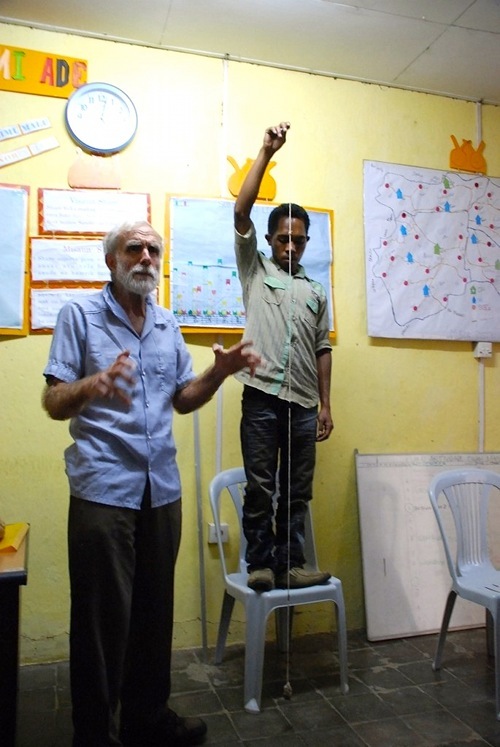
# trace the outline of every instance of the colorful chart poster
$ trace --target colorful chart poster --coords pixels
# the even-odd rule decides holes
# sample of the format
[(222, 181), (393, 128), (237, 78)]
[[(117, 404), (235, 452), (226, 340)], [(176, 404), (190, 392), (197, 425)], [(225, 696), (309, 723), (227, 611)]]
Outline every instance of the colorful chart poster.
[[(233, 200), (173, 197), (169, 201), (170, 253), (170, 307), (183, 328), (243, 328), (245, 324), (245, 313), (234, 253)], [(322, 283), (327, 293), (332, 332), (334, 328), (332, 285), (332, 234), (331, 211), (308, 209), (311, 223), (309, 232), (311, 237), (302, 261), (310, 277)], [(268, 215), (275, 205), (256, 204), (251, 213), (256, 228), (259, 250), (270, 256), (270, 249), (265, 239)]]

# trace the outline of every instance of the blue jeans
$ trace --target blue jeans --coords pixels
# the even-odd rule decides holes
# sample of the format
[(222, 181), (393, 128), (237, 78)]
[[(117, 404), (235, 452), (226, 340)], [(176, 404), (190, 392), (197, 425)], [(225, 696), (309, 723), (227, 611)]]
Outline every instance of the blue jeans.
[[(243, 529), (247, 541), (246, 560), (249, 571), (266, 567), (271, 568), (278, 574), (290, 567), (302, 567), (305, 561), (303, 552), (304, 540), (304, 523), (309, 501), (312, 497), (312, 486), (315, 463), (317, 418), (317, 408), (306, 408), (265, 393), (253, 387), (245, 386), (242, 399), (242, 415), (240, 431), (243, 459), (247, 482), (244, 496), (243, 517)], [(278, 487), (278, 497), (275, 511), (272, 501)]]

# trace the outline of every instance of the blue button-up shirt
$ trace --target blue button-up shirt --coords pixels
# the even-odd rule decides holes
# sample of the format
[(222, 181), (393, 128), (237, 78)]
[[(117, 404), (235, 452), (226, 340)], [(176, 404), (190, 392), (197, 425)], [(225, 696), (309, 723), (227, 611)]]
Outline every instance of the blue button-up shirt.
[(86, 405), (79, 415), (70, 420), (70, 432), (75, 442), (65, 450), (66, 471), (72, 495), (99, 503), (139, 509), (147, 476), (150, 480), (152, 506), (158, 506), (178, 500), (182, 494), (172, 429), (173, 395), (195, 377), (191, 360), (178, 325), (170, 311), (156, 305), (148, 297), (145, 323), (140, 335), (133, 329), (127, 316), (107, 285), (102, 291), (69, 303), (62, 308), (59, 314), (44, 375), (55, 377), (65, 382), (72, 382), (108, 368), (122, 351), (129, 350), (136, 367), (136, 384), (130, 389), (131, 403), (129, 408), (117, 399), (98, 398)]

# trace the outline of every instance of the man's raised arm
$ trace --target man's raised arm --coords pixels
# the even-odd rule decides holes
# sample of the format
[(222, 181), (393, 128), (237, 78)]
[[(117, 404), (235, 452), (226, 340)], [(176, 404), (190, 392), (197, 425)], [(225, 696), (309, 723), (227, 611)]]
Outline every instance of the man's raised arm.
[(234, 224), (237, 231), (242, 235), (246, 234), (250, 227), (250, 213), (257, 197), (264, 174), (269, 163), (274, 154), (279, 150), (286, 141), (286, 134), (291, 124), (287, 122), (281, 122), (279, 125), (267, 128), (264, 135), (263, 143), (243, 183), (235, 204), (234, 215)]

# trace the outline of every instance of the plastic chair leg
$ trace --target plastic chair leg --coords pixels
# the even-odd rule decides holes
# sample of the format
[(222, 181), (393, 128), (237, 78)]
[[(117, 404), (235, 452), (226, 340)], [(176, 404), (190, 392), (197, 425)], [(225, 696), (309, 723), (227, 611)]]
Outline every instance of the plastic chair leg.
[(490, 657), (494, 658), (495, 654), (494, 641), (495, 634), (493, 617), (490, 611), (486, 608), (486, 633), (487, 655)]
[(434, 671), (440, 670), (441, 666), (442, 655), (451, 616), (454, 606), (456, 600), (457, 594), (454, 590), (451, 590), (448, 596), (443, 617), (442, 623), (438, 640), (436, 652), (432, 667)]
[(291, 638), (292, 634), (293, 616), (294, 609), (292, 605), (287, 607), (283, 607), (275, 609), (276, 637), (278, 650), (282, 653), (288, 653), (290, 649)]
[(335, 601), (338, 640), (338, 650), (340, 673), (340, 680), (341, 692), (346, 695), (349, 691), (348, 676), (347, 640), (347, 634), (345, 610), (343, 595), (341, 590), (339, 598)]
[(215, 663), (219, 665), (222, 661), (233, 608), (235, 602), (235, 598), (231, 596), (225, 591), (224, 592), (217, 639), (215, 654)]
[(252, 614), (250, 618), (246, 609), (245, 660), (244, 687), (244, 709), (250, 713), (260, 713), (260, 708), (263, 670), (266, 624), (265, 608), (256, 606), (252, 606)]
[(491, 612), (492, 622), (493, 620), (494, 638), (495, 673), (495, 697), (496, 719), (500, 721), (500, 672), (499, 668), (500, 662), (500, 630), (498, 612), (497, 608), (495, 612)]

